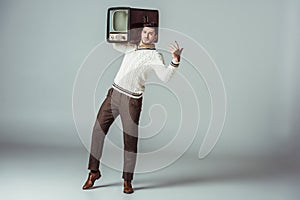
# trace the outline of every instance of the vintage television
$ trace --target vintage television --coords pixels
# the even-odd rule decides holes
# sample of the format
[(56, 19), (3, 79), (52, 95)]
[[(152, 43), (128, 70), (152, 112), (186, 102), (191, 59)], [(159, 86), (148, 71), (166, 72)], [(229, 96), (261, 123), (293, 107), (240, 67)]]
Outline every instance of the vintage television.
[(121, 7), (112, 7), (108, 8), (107, 15), (107, 32), (106, 37), (108, 42), (113, 43), (128, 42), (135, 43), (139, 42), (140, 38), (140, 32), (145, 24), (150, 24), (151, 26), (158, 27), (159, 23), (159, 10), (143, 9), (139, 8)]

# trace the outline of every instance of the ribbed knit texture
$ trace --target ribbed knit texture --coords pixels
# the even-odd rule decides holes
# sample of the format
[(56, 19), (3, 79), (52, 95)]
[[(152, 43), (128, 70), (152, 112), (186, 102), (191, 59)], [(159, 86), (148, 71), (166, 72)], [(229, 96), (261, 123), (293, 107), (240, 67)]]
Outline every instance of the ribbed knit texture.
[(125, 55), (120, 68), (114, 80), (115, 84), (129, 91), (134, 93), (138, 93), (142, 94), (144, 91), (144, 85), (150, 73), (155, 72), (159, 79), (165, 82), (169, 81), (175, 72), (177, 68), (171, 65), (165, 66), (162, 54), (155, 50), (151, 50), (147, 49), (137, 50), (135, 45), (113, 44), (114, 48), (119, 51), (125, 53)]

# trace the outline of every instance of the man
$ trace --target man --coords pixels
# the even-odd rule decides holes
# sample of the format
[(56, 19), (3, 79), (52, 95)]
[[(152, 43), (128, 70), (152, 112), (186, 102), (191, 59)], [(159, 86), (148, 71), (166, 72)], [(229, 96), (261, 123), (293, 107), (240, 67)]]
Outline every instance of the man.
[(180, 48), (177, 42), (169, 46), (173, 58), (169, 65), (165, 67), (162, 55), (156, 51), (154, 43), (158, 39), (157, 27), (152, 24), (145, 24), (140, 35), (142, 40), (137, 44), (113, 44), (114, 48), (119, 51), (125, 53), (123, 61), (112, 86), (108, 91), (107, 96), (100, 108), (97, 117), (93, 130), (92, 136), (91, 149), (88, 167), (90, 171), (88, 178), (82, 189), (88, 189), (92, 187), (95, 181), (101, 177), (99, 169), (100, 163), (99, 161), (102, 155), (104, 139), (111, 125), (116, 117), (120, 114), (123, 130), (124, 154), (123, 170), (124, 188), (123, 192), (128, 194), (133, 193), (132, 182), (136, 160), (138, 136), (138, 127), (142, 103), (142, 97), (144, 90), (144, 85), (148, 75), (154, 71), (162, 81), (167, 82), (172, 76), (179, 65), (181, 55), (183, 48)]

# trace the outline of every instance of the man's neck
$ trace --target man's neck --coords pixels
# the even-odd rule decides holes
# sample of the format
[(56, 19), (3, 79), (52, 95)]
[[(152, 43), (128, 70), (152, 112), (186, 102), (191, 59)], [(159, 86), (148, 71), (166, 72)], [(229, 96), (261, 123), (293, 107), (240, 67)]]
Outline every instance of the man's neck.
[(155, 49), (155, 44), (145, 44), (141, 41), (138, 46), (138, 49)]

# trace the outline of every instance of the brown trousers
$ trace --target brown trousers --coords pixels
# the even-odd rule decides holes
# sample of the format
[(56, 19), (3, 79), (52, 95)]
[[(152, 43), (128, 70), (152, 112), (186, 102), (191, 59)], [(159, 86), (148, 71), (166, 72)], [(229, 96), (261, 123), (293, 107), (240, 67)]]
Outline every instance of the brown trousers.
[(100, 161), (102, 154), (104, 142), (105, 137), (108, 132), (109, 128), (114, 121), (116, 117), (120, 115), (122, 123), (123, 131), (124, 152), (123, 171), (122, 179), (129, 181), (133, 179), (134, 170), (136, 163), (138, 136), (138, 127), (141, 109), (142, 107), (142, 97), (137, 99), (128, 96), (119, 92), (112, 88), (108, 90), (106, 99), (103, 102), (99, 110), (95, 124), (93, 128), (92, 137), (91, 148), (89, 160), (88, 169), (93, 170), (99, 170)]

